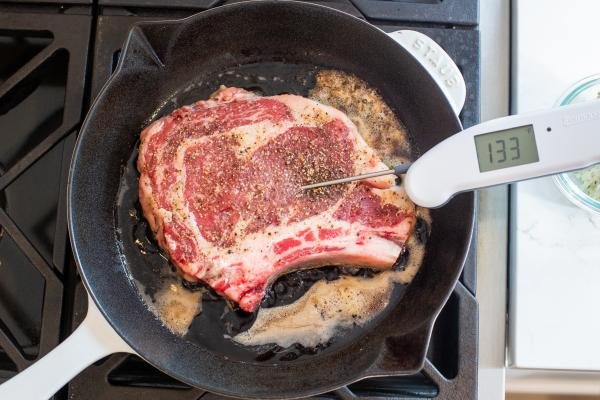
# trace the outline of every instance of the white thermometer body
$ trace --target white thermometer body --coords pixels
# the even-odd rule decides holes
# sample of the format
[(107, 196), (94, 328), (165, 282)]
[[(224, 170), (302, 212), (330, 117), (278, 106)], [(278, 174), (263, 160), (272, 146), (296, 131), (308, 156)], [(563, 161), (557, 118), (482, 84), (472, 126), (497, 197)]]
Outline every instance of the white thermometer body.
[(421, 206), (431, 208), (441, 206), (456, 194), (461, 192), (574, 170), (600, 162), (600, 100), (560, 107), (554, 109), (504, 117), (479, 124), (455, 134), (432, 148), (411, 165), (404, 180), (406, 191), (412, 201)]

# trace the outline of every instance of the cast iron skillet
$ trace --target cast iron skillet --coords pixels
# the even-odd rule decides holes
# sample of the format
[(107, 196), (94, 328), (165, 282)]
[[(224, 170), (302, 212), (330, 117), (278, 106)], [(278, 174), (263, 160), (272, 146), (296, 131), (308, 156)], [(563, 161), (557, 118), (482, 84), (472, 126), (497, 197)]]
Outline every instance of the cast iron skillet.
[[(412, 373), (421, 369), (433, 322), (452, 290), (462, 268), (472, 232), (474, 199), (472, 194), (460, 194), (441, 209), (432, 210), (433, 224), (424, 261), (419, 273), (409, 286), (396, 291), (393, 304), (382, 316), (364, 329), (357, 329), (335, 339), (331, 346), (315, 355), (306, 355), (291, 361), (252, 359), (253, 349), (236, 349), (236, 345), (221, 338), (214, 340), (213, 321), (208, 320), (184, 338), (171, 334), (148, 310), (140, 298), (134, 279), (151, 291), (160, 280), (160, 267), (152, 259), (142, 257), (130, 238), (136, 221), (127, 220), (128, 209), (135, 206), (137, 187), (131, 171), (124, 170), (136, 148), (140, 131), (151, 121), (184, 104), (206, 97), (222, 83), (259, 90), (267, 95), (285, 92), (304, 94), (311, 88), (314, 72), (321, 68), (333, 68), (356, 74), (378, 90), (410, 132), (415, 157), (451, 134), (461, 130), (460, 123), (440, 89), (414, 58), (380, 30), (361, 20), (325, 7), (296, 2), (263, 1), (239, 3), (209, 10), (183, 20), (139, 24), (131, 30), (116, 72), (98, 96), (83, 125), (72, 161), (68, 195), (70, 234), (75, 257), (87, 289), (102, 313), (120, 336), (146, 360), (163, 371), (193, 386), (229, 396), (264, 398), (302, 397), (324, 392), (368, 376)], [(284, 77), (281, 83), (273, 83), (273, 76)]]

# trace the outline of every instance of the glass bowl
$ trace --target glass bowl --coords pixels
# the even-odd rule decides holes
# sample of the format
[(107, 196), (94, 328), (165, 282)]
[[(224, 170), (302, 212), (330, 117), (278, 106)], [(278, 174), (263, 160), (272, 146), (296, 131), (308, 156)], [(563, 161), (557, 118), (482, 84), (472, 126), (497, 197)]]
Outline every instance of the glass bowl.
[[(589, 176), (593, 172), (599, 179), (598, 185), (600, 188), (600, 163), (582, 170), (564, 173), (554, 176), (554, 181), (563, 194), (573, 203), (581, 208), (596, 214), (600, 216), (600, 201), (586, 194), (582, 188), (583, 184), (581, 180), (582, 175)], [(554, 105), (559, 106), (592, 100), (600, 98), (600, 74), (588, 77), (578, 82), (568, 89), (562, 97)], [(596, 193), (598, 193), (600, 199), (600, 189), (596, 188)]]

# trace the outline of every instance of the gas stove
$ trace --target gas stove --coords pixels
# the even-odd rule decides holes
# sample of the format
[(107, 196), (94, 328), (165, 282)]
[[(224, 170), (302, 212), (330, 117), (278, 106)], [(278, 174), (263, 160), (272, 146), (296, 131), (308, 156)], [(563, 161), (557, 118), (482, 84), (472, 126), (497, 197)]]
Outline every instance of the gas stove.
[[(79, 127), (91, 102), (116, 67), (123, 41), (132, 24), (139, 21), (179, 18), (226, 3), (220, 0), (172, 0), (167, 6), (160, 0), (81, 0), (61, 1), (45, 0), (36, 2), (0, 3), (0, 158), (0, 382), (21, 371), (60, 343), (84, 319), (87, 299), (68, 244), (65, 195), (69, 162)], [(423, 370), (413, 375), (367, 379), (318, 397), (324, 399), (475, 399), (477, 391), (477, 303), (475, 299), (475, 251), (472, 247), (461, 279), (436, 323)], [(364, 19), (387, 31), (409, 28), (429, 35), (443, 47), (459, 66), (467, 84), (467, 99), (460, 117), (465, 128), (479, 121), (479, 57), (478, 0), (335, 0), (314, 2), (336, 8)], [(135, 356), (118, 354), (103, 359), (86, 369), (54, 396), (54, 400), (105, 399), (218, 399), (222, 397), (190, 387), (167, 376)]]

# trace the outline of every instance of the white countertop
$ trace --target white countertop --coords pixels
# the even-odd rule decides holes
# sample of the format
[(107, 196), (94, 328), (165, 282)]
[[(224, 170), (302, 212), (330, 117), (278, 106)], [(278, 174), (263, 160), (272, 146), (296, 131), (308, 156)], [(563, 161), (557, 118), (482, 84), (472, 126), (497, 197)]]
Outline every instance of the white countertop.
[[(550, 177), (512, 185), (511, 242), (509, 336), (509, 366), (516, 368), (578, 370), (600, 370), (600, 219), (571, 204), (555, 186)], [(513, 11), (516, 17), (513, 27), (513, 113), (549, 107), (574, 83), (590, 75), (600, 73), (600, 52), (597, 48), (595, 38), (600, 38), (600, 2), (592, 0), (551, 1), (547, 0), (523, 0), (513, 2)]]

